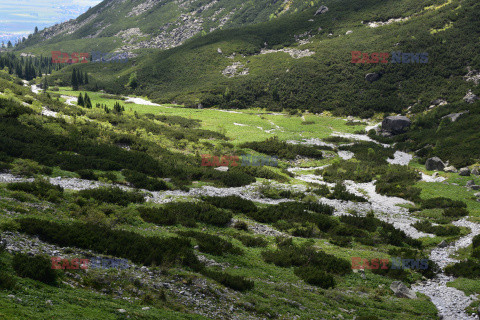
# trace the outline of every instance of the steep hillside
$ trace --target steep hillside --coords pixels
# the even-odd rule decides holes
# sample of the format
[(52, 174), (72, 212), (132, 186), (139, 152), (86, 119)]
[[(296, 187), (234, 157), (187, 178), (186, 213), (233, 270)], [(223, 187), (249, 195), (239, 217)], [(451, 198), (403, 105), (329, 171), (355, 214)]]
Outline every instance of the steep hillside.
[(239, 26), (271, 20), (281, 15), (317, 5), (319, 0), (310, 1), (288, 0), (283, 2), (274, 0), (245, 2), (238, 0), (216, 0), (212, 1), (200, 0), (137, 0), (130, 1), (118, 0), (105, 0), (76, 19), (44, 29), (23, 44), (20, 49), (27, 47), (31, 49), (48, 47), (78, 51), (85, 50), (89, 52), (93, 50), (113, 50), (129, 52), (142, 48), (151, 48), (164, 49), (176, 47), (195, 35), (203, 35), (218, 29)]

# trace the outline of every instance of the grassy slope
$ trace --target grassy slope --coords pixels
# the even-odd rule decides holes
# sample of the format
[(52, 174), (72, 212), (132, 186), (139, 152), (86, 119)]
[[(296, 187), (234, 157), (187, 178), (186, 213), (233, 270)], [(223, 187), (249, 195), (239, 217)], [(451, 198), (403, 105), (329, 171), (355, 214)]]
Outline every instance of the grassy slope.
[[(246, 251), (244, 256), (206, 256), (219, 262), (227, 262), (231, 265), (226, 269), (229, 273), (246, 276), (255, 279), (256, 288), (239, 296), (239, 303), (247, 302), (255, 304), (255, 313), (264, 315), (272, 311), (287, 318), (295, 314), (307, 319), (322, 317), (333, 320), (339, 313), (349, 319), (354, 315), (371, 314), (392, 319), (435, 319), (436, 309), (423, 295), (416, 301), (394, 298), (388, 288), (392, 280), (371, 273), (367, 270), (367, 281), (354, 274), (343, 277), (337, 277), (338, 287), (331, 290), (316, 289), (306, 285), (293, 274), (292, 268), (281, 268), (264, 262), (260, 255), (261, 249), (243, 247), (238, 241), (232, 240), (234, 244), (242, 247)], [(24, 289), (0, 294), (0, 305), (9, 305), (0, 312), (6, 317), (41, 319), (53, 317), (75, 318), (81, 305), (89, 305), (88, 309), (84, 309), (88, 317), (106, 319), (122, 317), (114, 310), (123, 308), (132, 316), (139, 319), (160, 318), (182, 319), (186, 316), (156, 308), (146, 311), (139, 310), (146, 304), (137, 305), (121, 302), (110, 296), (105, 297), (86, 289), (70, 289), (62, 285), (59, 290), (27, 280), (21, 280)], [(67, 192), (66, 200), (63, 205), (55, 206), (55, 210), (42, 210), (30, 207), (26, 208), (24, 204), (12, 199), (12, 192), (1, 188), (1, 207), (16, 213), (12, 215), (0, 214), (1, 223), (15, 216), (25, 217), (32, 216), (55, 220), (71, 218), (70, 201), (71, 192)], [(348, 259), (352, 256), (369, 257), (385, 256), (386, 247), (382, 249), (355, 244), (352, 248), (344, 248), (325, 243), (325, 239), (314, 239), (315, 245), (336, 256)], [(134, 225), (124, 224), (119, 227), (137, 232), (143, 235), (167, 235), (176, 230), (185, 230), (184, 226), (154, 228), (153, 224), (142, 222)], [(352, 128), (344, 125), (345, 121), (332, 118), (310, 116), (306, 118), (333, 127), (329, 130), (341, 131)], [(298, 126), (299, 117), (272, 116), (272, 119), (281, 118), (281, 124), (293, 138), (297, 135), (288, 131)], [(222, 113), (222, 117), (231, 122), (237, 121), (237, 116), (247, 123), (259, 117), (248, 114), (256, 111), (248, 109), (246, 115)], [(226, 239), (231, 239), (231, 229), (216, 228), (206, 225), (199, 225), (198, 231), (205, 229), (207, 232), (223, 234)], [(159, 112), (166, 110), (182, 115), (190, 109), (177, 108), (167, 109), (159, 107), (154, 111)], [(193, 117), (208, 118), (211, 114), (212, 110), (199, 110)], [(12, 293), (24, 302), (12, 305), (11, 299), (5, 296)], [(169, 273), (192, 276), (191, 272), (172, 270)], [(305, 309), (296, 307), (282, 298), (299, 302)], [(274, 241), (273, 237), (266, 237), (269, 241), (269, 247), (273, 248)], [(53, 307), (45, 306), (45, 300), (52, 300)], [(306, 242), (301, 238), (294, 238), (297, 243)], [(237, 218), (246, 219), (244, 215), (236, 215)], [(190, 319), (202, 319), (192, 315)], [(142, 108), (132, 104), (132, 108)], [(43, 204), (47, 204), (42, 201), (34, 201)], [(243, 134), (246, 132), (238, 132), (234, 134)], [(327, 131), (319, 135), (327, 135)], [(277, 298), (272, 300), (274, 294)], [(7, 93), (12, 96), (16, 94)]]

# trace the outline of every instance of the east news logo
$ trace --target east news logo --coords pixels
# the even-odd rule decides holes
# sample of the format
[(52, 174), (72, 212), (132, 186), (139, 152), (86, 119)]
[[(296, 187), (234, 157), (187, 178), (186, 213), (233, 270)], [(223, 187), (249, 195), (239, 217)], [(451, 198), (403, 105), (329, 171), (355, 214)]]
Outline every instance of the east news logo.
[[(352, 58), (351, 63), (390, 63), (424, 63), (422, 64), (428, 63), (428, 53), (409, 53), (398, 51), (391, 54), (387, 52), (375, 52), (370, 54), (366, 52), (356, 51), (351, 51)], [(391, 61), (386, 60), (391, 57)]]

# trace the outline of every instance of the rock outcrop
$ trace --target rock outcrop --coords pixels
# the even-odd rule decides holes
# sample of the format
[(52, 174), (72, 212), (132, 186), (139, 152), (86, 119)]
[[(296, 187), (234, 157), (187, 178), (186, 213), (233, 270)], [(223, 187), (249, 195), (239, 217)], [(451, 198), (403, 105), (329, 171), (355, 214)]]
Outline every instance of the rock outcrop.
[(436, 170), (440, 171), (444, 170), (445, 166), (445, 165), (441, 159), (437, 157), (428, 158), (425, 164), (426, 169), (430, 171)]
[(408, 118), (404, 116), (390, 116), (385, 118), (382, 122), (382, 131), (393, 135), (398, 134), (404, 133), (410, 126), (412, 121)]
[(391, 283), (390, 289), (394, 292), (395, 296), (402, 298), (415, 299), (417, 298), (415, 292), (410, 289), (403, 284), (403, 283), (399, 281), (395, 281)]

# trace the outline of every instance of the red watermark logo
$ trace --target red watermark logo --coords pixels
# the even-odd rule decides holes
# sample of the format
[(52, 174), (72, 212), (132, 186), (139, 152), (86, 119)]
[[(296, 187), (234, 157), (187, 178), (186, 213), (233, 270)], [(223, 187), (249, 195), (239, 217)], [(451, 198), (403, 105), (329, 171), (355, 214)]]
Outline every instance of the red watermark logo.
[(51, 52), (52, 56), (52, 63), (88, 63), (89, 61), (89, 53), (79, 53), (75, 52), (71, 54), (71, 56), (67, 53), (66, 53), (59, 51), (53, 51)]
[(366, 64), (373, 63), (387, 63), (390, 61), (386, 60), (390, 57), (392, 58), (390, 63), (428, 63), (428, 53), (407, 53), (399, 51), (390, 53), (386, 52), (374, 52), (370, 54), (366, 52), (356, 51), (351, 51), (352, 58), (351, 63), (362, 63)]
[(51, 257), (52, 269), (61, 269), (65, 270), (78, 269), (108, 269), (112, 268), (119, 269), (124, 269), (128, 268), (128, 261), (124, 259), (95, 258), (91, 259), (80, 259), (76, 258), (70, 260), (59, 257)]
[[(363, 259), (360, 257), (352, 257), (352, 269), (388, 269), (389, 259)], [(393, 257), (392, 262), (391, 269), (420, 269), (424, 270), (428, 268), (428, 259), (403, 259), (399, 257)]]
[(201, 166), (211, 166), (215, 167), (230, 166), (236, 167), (237, 166), (260, 166), (264, 165), (271, 166), (278, 166), (278, 158), (274, 156), (273, 157), (267, 156), (255, 156), (251, 155), (231, 156), (219, 156), (221, 157), (205, 154), (202, 157), (202, 161)]

